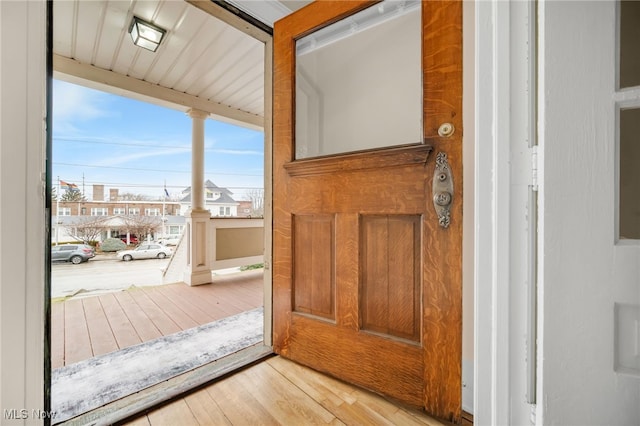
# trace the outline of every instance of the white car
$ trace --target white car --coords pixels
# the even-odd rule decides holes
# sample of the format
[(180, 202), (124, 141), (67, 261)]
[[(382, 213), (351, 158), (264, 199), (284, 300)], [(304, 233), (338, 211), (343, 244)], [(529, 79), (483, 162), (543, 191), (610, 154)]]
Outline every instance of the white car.
[(132, 250), (122, 250), (117, 253), (117, 258), (121, 260), (128, 261), (136, 259), (143, 259), (156, 258), (163, 259), (173, 254), (171, 248), (155, 243), (141, 243), (139, 246)]
[(175, 237), (173, 238), (166, 238), (158, 240), (158, 243), (162, 244), (166, 246), (176, 246), (180, 241), (180, 237)]

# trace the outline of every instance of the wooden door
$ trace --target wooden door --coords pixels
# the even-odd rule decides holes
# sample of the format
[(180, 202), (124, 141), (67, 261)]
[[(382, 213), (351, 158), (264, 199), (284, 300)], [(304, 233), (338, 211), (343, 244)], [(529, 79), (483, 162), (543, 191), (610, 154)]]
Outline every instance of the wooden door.
[[(458, 422), (461, 414), (461, 330), (462, 316), (461, 279), (462, 201), (461, 97), (462, 51), (461, 1), (422, 2), (422, 71), (423, 85), (422, 124), (423, 140), (412, 144), (296, 160), (295, 133), (295, 40), (376, 3), (359, 1), (318, 1), (276, 23), (274, 34), (274, 235), (273, 268), (274, 350), (282, 356), (411, 405), (424, 407), (430, 415)], [(437, 160), (450, 171), (454, 187), (449, 218), (439, 218), (434, 207), (432, 187)], [(443, 123), (450, 123), (456, 131), (443, 137), (437, 133)], [(380, 84), (394, 84), (393, 75)]]

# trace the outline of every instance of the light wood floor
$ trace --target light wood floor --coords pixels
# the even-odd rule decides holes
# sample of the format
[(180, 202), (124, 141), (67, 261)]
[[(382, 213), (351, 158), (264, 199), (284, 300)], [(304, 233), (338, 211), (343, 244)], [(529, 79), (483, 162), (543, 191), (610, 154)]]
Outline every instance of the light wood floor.
[(53, 302), (51, 308), (52, 353), (51, 360), (53, 369), (74, 363), (197, 326), (259, 307), (263, 305), (263, 274), (261, 269), (232, 275), (215, 277), (213, 284), (191, 287), (183, 283), (152, 287), (139, 287), (123, 291), (82, 298)]
[(129, 426), (250, 425), (308, 425), (313, 424), (352, 425), (438, 425), (443, 424), (416, 410), (396, 405), (377, 395), (326, 376), (279, 357), (272, 357), (264, 361), (124, 423)]

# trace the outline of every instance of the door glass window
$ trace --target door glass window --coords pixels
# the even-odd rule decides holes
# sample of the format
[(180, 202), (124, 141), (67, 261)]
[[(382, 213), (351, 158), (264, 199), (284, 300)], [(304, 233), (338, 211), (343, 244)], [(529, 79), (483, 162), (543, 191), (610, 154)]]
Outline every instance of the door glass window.
[(640, 239), (640, 109), (635, 109), (621, 109), (619, 116), (619, 141), (619, 239)]
[(636, 86), (640, 86), (640, 2), (636, 1), (621, 1), (619, 5), (620, 23), (620, 31), (619, 38), (620, 42), (619, 61), (620, 65), (619, 70), (619, 84), (620, 88), (624, 88)]
[(422, 110), (421, 15), (420, 0), (399, 1), (387, 0), (296, 40), (295, 158), (299, 159), (422, 142)]
[(619, 90), (615, 95), (617, 110), (617, 194), (618, 198), (617, 225), (617, 240), (640, 240), (640, 2), (624, 0), (618, 2), (618, 86)]

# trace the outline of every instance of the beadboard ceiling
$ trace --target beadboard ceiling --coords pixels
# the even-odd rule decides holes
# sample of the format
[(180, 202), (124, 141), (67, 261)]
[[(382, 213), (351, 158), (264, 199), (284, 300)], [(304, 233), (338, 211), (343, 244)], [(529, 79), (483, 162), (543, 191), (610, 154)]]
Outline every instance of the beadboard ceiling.
[[(185, 111), (193, 108), (207, 111), (214, 118), (253, 128), (262, 128), (264, 117), (264, 42), (266, 35), (227, 13), (210, 1), (156, 0), (131, 1), (117, 0), (53, 0), (53, 23), (54, 77), (63, 80)], [(309, 3), (309, 1), (233, 0), (230, 4), (272, 27), (274, 21)], [(128, 32), (133, 15), (148, 21), (168, 31), (156, 53), (134, 46)], [(235, 22), (248, 30), (254, 37), (235, 28), (228, 22)]]

